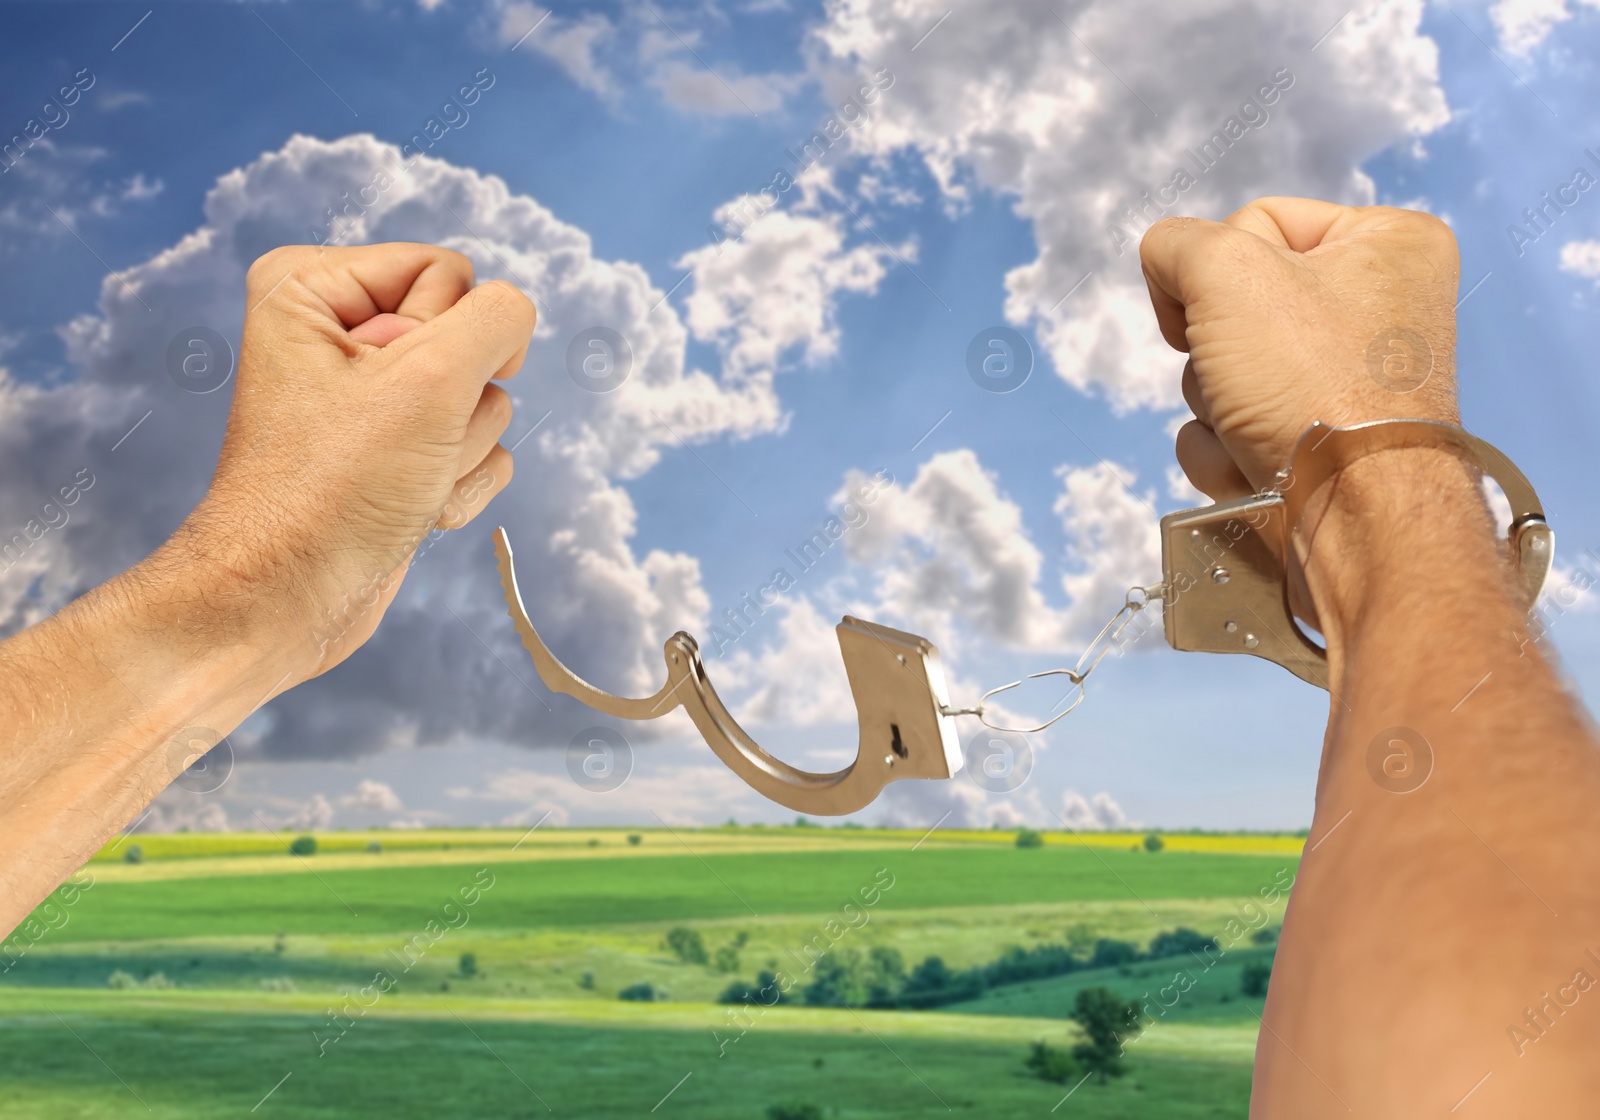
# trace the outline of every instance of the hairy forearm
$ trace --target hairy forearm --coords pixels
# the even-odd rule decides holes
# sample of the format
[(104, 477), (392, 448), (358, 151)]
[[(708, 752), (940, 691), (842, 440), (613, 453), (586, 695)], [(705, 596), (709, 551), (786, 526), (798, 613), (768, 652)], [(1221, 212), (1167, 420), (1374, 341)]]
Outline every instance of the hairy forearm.
[(44, 622), (0, 643), (0, 851), (0, 931), (9, 931), (51, 890), (132, 819), (197, 756), (289, 682), (294, 647), (265, 633), (262, 611), (245, 609), (263, 589), (217, 562), (206, 542), (188, 529), (144, 562), (80, 598)]
[(1523, 1116), (1542, 1105), (1563, 1116), (1600, 1090), (1600, 1072), (1590, 1059), (1600, 1038), (1600, 991), (1566, 1009), (1531, 1043), (1512, 1031), (1581, 969), (1600, 979), (1600, 964), (1585, 953), (1600, 948), (1600, 911), (1591, 894), (1600, 871), (1600, 846), (1587, 839), (1600, 790), (1600, 764), (1586, 723), (1540, 652), (1491, 531), (1474, 476), (1445, 452), (1409, 451), (1371, 457), (1346, 471), (1308, 514), (1302, 532), (1308, 580), (1329, 640), (1333, 688), (1315, 817), (1280, 950), (1259, 1047), (1253, 1113), (1260, 1116), (1444, 1116), (1470, 1092), (1474, 1116)]
[(533, 302), (503, 280), (477, 285), (467, 257), (435, 246), (404, 243), (350, 248), (289, 246), (264, 255), (246, 274), (246, 313), (227, 432), (207, 497), (168, 543), (149, 559), (0, 646), (0, 930), (7, 930), (139, 811), (198, 755), (273, 696), (327, 670), (364, 644), (393, 600), (415, 549), (433, 528), (460, 527), (475, 517), (511, 479), (511, 454), (497, 443), (511, 420), (512, 400), (494, 381), (514, 375), (527, 352), (536, 318)]

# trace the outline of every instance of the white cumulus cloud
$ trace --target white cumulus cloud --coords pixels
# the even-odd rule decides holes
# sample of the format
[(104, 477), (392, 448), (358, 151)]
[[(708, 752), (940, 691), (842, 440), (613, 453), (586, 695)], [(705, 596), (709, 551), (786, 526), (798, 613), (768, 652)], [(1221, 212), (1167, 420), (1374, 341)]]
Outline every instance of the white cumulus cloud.
[(1063, 792), (1061, 818), (1071, 828), (1082, 830), (1114, 830), (1137, 826), (1136, 822), (1130, 821), (1121, 806), (1106, 792), (1098, 792), (1088, 799), (1077, 791), (1069, 789)]
[[(1072, 0), (1064, 6), (1014, 0), (958, 8), (929, 35), (949, 6), (941, 0), (830, 0), (816, 37), (821, 77), (843, 92), (862, 67), (888, 67), (897, 78), (875, 107), (876, 122), (853, 136), (854, 149), (883, 158), (906, 150), (920, 157), (952, 205), (960, 207), (976, 188), (1011, 197), (1017, 213), (1032, 223), (1039, 256), (1006, 276), (1008, 319), (1035, 327), (1062, 378), (1077, 388), (1101, 392), (1118, 408), (1180, 405), (1176, 360), (1156, 332), (1134, 250), (1106, 232), (1125, 208), (1169, 185), (1185, 167), (1195, 182), (1170, 192), (1173, 211), (1221, 218), (1258, 194), (1301, 194), (1356, 203), (1371, 202), (1374, 188), (1358, 168), (1363, 159), (1395, 143), (1436, 129), (1450, 118), (1439, 83), (1436, 45), (1419, 31), (1423, 0), (1391, 0), (1352, 11), (1340, 0), (1209, 0), (1179, 5), (1147, 0)], [(1213, 167), (1204, 171), (1187, 155), (1224, 129), (1236, 130)], [(1282, 85), (1263, 106), (1259, 90), (1275, 81)], [(1093, 278), (1068, 300), (1063, 297), (1090, 274)], [(1160, 215), (1153, 207), (1132, 231)]]
[(500, 42), (547, 58), (579, 86), (601, 96), (611, 96), (617, 92), (617, 82), (603, 56), (616, 37), (616, 28), (606, 16), (592, 11), (570, 17), (559, 16), (543, 5), (518, 0), (500, 6), (497, 33)]
[[(300, 136), (223, 176), (206, 196), (203, 222), (175, 245), (103, 282), (99, 309), (63, 328), (76, 377), (45, 386), (0, 379), (0, 523), (23, 537), (0, 565), (0, 633), (16, 630), (144, 556), (175, 528), (204, 492), (220, 445), (231, 389), (200, 396), (181, 390), (167, 374), (167, 347), (182, 330), (198, 324), (236, 341), (243, 315), (243, 272), (263, 251), (327, 234), (329, 207), (347, 207), (337, 226), (340, 242), (422, 241), (457, 249), (473, 260), (479, 279), (500, 278), (524, 288), (539, 306), (539, 324), (522, 374), (508, 385), (520, 407), (506, 443), (519, 443), (519, 476), (496, 503), (493, 519), (509, 527), (528, 609), (548, 642), (588, 679), (615, 691), (642, 695), (659, 684), (663, 635), (700, 627), (709, 606), (693, 555), (633, 549), (636, 509), (621, 482), (652, 469), (666, 446), (775, 432), (783, 418), (773, 384), (778, 357), (813, 326), (826, 349), (835, 292), (871, 290), (873, 262), (844, 251), (827, 221), (803, 219), (794, 245), (759, 238), (748, 251), (782, 274), (792, 258), (808, 308), (799, 322), (746, 327), (745, 317), (768, 314), (767, 304), (729, 294), (732, 276), (709, 268), (704, 279), (729, 306), (717, 328), (730, 338), (729, 372), (716, 376), (687, 365), (688, 331), (660, 287), (636, 263), (597, 259), (587, 235), (498, 179), (423, 156), (404, 169), (398, 148), (358, 134), (331, 142)], [(546, 696), (508, 627), (488, 540), (491, 521), (429, 543), (372, 643), (333, 672), (279, 699), (234, 737), (243, 750), (303, 756), (361, 752), (476, 735), (508, 742), (561, 744), (585, 716), (574, 702)], [(618, 330), (631, 345), (632, 373), (614, 393), (590, 393), (568, 376), (566, 354), (576, 335), (595, 325)], [(774, 216), (769, 237), (798, 227)], [(56, 496), (75, 489), (70, 506)]]
[(330, 827), (334, 818), (334, 808), (325, 796), (319, 793), (314, 795), (305, 803), (293, 812), (284, 823), (284, 827), (300, 830), (324, 830)]
[(386, 783), (371, 779), (362, 779), (353, 793), (340, 798), (340, 805), (345, 808), (389, 812), (397, 812), (404, 808), (402, 801), (391, 786)]
[(1560, 266), (1562, 270), (1595, 281), (1600, 286), (1600, 240), (1569, 241), (1561, 247)]
[[(695, 287), (686, 301), (687, 323), (697, 339), (719, 343), (726, 354), (730, 373), (774, 368), (785, 353), (798, 348), (809, 362), (821, 361), (835, 354), (840, 338), (833, 311), (838, 292), (874, 293), (885, 272), (889, 249), (869, 244), (844, 249), (845, 235), (839, 218), (775, 210), (754, 221), (738, 241), (726, 241), (684, 254), (677, 267), (693, 270)], [(745, 197), (731, 201), (716, 212), (717, 222), (730, 226), (751, 200)]]
[(1600, 8), (1600, 0), (1521, 0), (1498, 0), (1489, 11), (1501, 43), (1512, 53), (1519, 56), (1527, 56), (1548, 37), (1557, 25), (1571, 19), (1580, 7)]

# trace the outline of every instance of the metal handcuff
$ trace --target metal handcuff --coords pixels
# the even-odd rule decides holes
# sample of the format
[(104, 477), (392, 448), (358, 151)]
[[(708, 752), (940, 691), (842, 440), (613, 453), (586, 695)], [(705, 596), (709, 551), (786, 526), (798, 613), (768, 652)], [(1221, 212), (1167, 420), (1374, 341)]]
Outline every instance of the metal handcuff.
[(974, 707), (951, 706), (937, 647), (922, 637), (846, 615), (836, 632), (858, 716), (859, 740), (856, 761), (833, 773), (815, 773), (795, 768), (761, 748), (730, 714), (709, 681), (694, 637), (680, 630), (665, 642), (667, 680), (654, 695), (636, 700), (612, 695), (577, 677), (549, 650), (530, 621), (517, 587), (510, 544), (503, 527), (494, 532), (498, 566), (510, 615), (544, 685), (608, 715), (629, 720), (655, 719), (681, 705), (716, 755), (758, 793), (795, 811), (823, 816), (848, 814), (869, 805), (889, 782), (905, 778), (948, 779), (963, 765), (955, 718), (974, 715), (994, 730), (1033, 733), (1054, 724), (1082, 703), (1085, 681), (1150, 602), (1161, 601), (1165, 638), (1175, 650), (1252, 655), (1275, 662), (1314, 686), (1328, 688), (1327, 654), (1303, 632), (1290, 609), (1287, 568), (1291, 531), (1310, 495), (1349, 463), (1376, 452), (1413, 447), (1442, 448), (1458, 452), (1500, 486), (1512, 509), (1507, 551), (1533, 606), (1552, 564), (1554, 539), (1535, 491), (1522, 472), (1494, 447), (1453, 424), (1417, 419), (1393, 419), (1340, 428), (1313, 423), (1270, 488), (1249, 497), (1169, 514), (1160, 521), (1163, 581), (1150, 587), (1135, 586), (1073, 667), (1045, 670), (1026, 679), (1065, 675), (1070, 683), (1064, 708), (1033, 728), (1010, 728), (993, 722), (986, 711), (991, 697), (1024, 683), (1020, 680), (989, 690)]

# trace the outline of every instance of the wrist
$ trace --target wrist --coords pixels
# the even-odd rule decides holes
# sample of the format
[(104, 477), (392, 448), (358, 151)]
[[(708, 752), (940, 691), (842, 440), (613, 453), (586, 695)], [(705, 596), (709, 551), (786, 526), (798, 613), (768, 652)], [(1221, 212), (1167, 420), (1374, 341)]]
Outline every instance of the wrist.
[(1294, 532), (1296, 552), (1330, 650), (1344, 647), (1382, 617), (1416, 623), (1438, 612), (1458, 613), (1463, 599), (1473, 605), (1473, 613), (1498, 626), (1521, 615), (1513, 600), (1505, 560), (1480, 487), (1478, 472), (1456, 454), (1436, 447), (1376, 452), (1346, 466), (1309, 501)]
[(304, 578), (293, 565), (245, 531), (237, 519), (223, 515), (208, 497), (165, 544), (129, 574), (136, 577), (142, 609), (188, 646), (184, 652), (211, 655), (248, 689), (273, 690), (258, 703), (317, 674), (319, 655), (306, 605), (310, 599)]

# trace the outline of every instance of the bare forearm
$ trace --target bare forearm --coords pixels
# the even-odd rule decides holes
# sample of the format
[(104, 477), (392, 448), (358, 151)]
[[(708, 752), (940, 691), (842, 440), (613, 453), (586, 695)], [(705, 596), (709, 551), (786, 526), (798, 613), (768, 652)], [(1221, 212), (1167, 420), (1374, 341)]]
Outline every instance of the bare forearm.
[(246, 315), (228, 429), (208, 496), (171, 541), (148, 560), (0, 647), (0, 929), (7, 930), (144, 807), (194, 759), (268, 699), (332, 667), (367, 640), (396, 594), (415, 548), (431, 529), (466, 525), (511, 480), (511, 456), (497, 441), (511, 421), (511, 398), (493, 381), (514, 375), (531, 341), (536, 311), (526, 295), (500, 280), (476, 286), (468, 258), (433, 246), (405, 243), (354, 248), (286, 246), (259, 259), (246, 277)]
[(1585, 722), (1532, 641), (1470, 474), (1443, 452), (1403, 452), (1362, 462), (1338, 481), (1331, 506), (1316, 524), (1307, 573), (1329, 636), (1335, 680), (1315, 816), (1280, 952), (1259, 1046), (1255, 1115), (1444, 1116), (1470, 1092), (1475, 1116), (1565, 1115), (1600, 1089), (1600, 1073), (1589, 1059), (1600, 1039), (1600, 998), (1568, 1008), (1533, 1044), (1512, 1030), (1581, 969), (1600, 977), (1588, 947), (1600, 948), (1600, 909), (1587, 894), (1600, 872), (1600, 846), (1586, 840), (1600, 793), (1600, 766)]
[(258, 614), (232, 609), (254, 593), (249, 587), (231, 586), (189, 540), (171, 542), (148, 560), (69, 605), (51, 619), (0, 644), (0, 847), (8, 856), (0, 865), (0, 931), (9, 931), (63, 879), (141, 811), (190, 762), (270, 697), (288, 669), (275, 643), (264, 641)]

